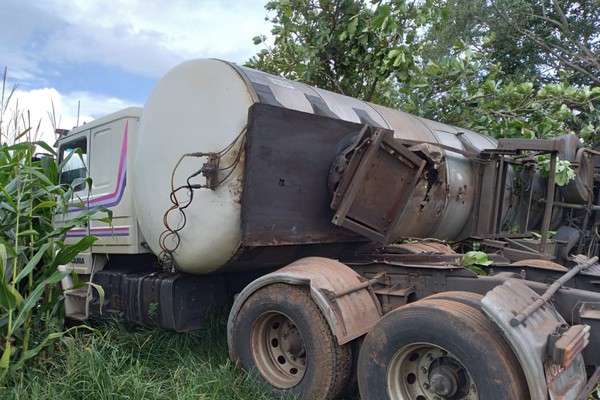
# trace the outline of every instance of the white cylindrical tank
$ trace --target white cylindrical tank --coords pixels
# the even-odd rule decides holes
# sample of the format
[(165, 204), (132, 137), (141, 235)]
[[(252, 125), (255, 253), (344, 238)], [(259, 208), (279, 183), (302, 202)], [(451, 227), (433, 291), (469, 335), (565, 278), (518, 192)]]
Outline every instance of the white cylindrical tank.
[[(418, 118), (405, 113), (372, 104), (217, 60), (206, 59), (185, 62), (168, 72), (158, 83), (145, 104), (134, 159), (132, 182), (137, 217), (141, 231), (153, 252), (159, 255), (163, 250), (160, 245), (161, 235), (165, 231), (164, 216), (173, 205), (170, 199), (172, 177), (174, 188), (186, 185), (186, 179), (199, 169), (199, 158), (185, 157), (173, 175), (175, 166), (184, 154), (194, 152), (219, 152), (226, 148), (238, 138), (246, 126), (249, 107), (257, 101), (309, 113), (320, 113), (353, 122), (370, 124), (394, 130), (395, 136), (430, 143), (442, 143), (447, 146), (465, 150), (493, 148), (497, 145), (493, 139), (468, 131)], [(184, 211), (185, 216), (177, 212), (170, 213), (167, 219), (170, 227), (182, 228), (178, 233), (179, 246), (172, 254), (178, 269), (192, 273), (210, 273), (229, 263), (239, 251), (241, 242), (240, 224), (244, 159), (243, 155), (232, 174), (214, 190), (193, 190), (193, 199)], [(436, 200), (436, 205), (410, 236), (455, 238), (463, 229), (473, 205), (475, 174), (467, 158), (456, 152), (444, 152), (446, 167), (443, 172), (445, 185), (439, 188), (439, 193), (430, 193), (430, 188), (422, 189)], [(241, 141), (237, 141), (232, 149), (221, 159), (221, 168), (235, 162)], [(180, 190), (176, 197), (181, 205), (189, 200), (187, 190)]]

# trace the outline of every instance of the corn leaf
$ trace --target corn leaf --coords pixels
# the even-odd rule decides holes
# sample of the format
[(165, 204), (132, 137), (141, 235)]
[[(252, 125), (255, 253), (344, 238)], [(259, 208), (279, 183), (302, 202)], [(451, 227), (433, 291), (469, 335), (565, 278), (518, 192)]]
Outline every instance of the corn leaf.
[(16, 277), (16, 283), (20, 282), (24, 277), (28, 276), (39, 263), (45, 253), (52, 244), (49, 242), (43, 244), (38, 251)]

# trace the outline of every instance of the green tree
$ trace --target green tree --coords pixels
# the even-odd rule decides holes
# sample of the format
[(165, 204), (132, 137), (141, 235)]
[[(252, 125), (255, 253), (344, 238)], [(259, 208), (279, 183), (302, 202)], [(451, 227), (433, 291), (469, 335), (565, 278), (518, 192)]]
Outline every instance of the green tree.
[[(435, 42), (430, 55), (434, 58), (446, 52), (457, 38), (471, 46), (485, 52), (489, 59), (501, 66), (504, 73), (517, 81), (524, 81), (536, 78), (553, 84), (568, 76), (569, 82), (579, 85), (600, 85), (600, 15), (597, 11), (600, 7), (598, 0), (549, 0), (447, 0), (444, 12), (445, 18), (428, 32), (427, 38)], [(481, 38), (485, 36), (494, 37), (494, 41), (483, 48)]]
[[(434, 42), (424, 58), (436, 60), (450, 54), (454, 54), (454, 46), (457, 41), (463, 43), (473, 50), (483, 52), (489, 61), (498, 64), (506, 76), (518, 81), (527, 81), (538, 74), (537, 66), (543, 62), (541, 54), (531, 41), (522, 39), (516, 30), (509, 26), (505, 20), (499, 17), (490, 4), (488, 0), (446, 0), (443, 12), (444, 18), (427, 32), (426, 39)], [(523, 6), (525, 0), (505, 0), (506, 5), (511, 11), (511, 15), (516, 18), (528, 18)]]
[[(409, 3), (401, 1), (390, 2), (357, 0), (283, 0), (267, 2), (266, 9), (276, 14), (272, 19), (273, 25), (274, 45), (263, 49), (245, 64), (250, 67), (306, 82), (312, 85), (381, 104), (393, 105), (395, 100), (390, 94), (397, 81), (409, 80), (408, 74), (416, 62), (415, 57), (419, 52), (415, 50), (423, 44), (419, 41), (419, 31), (427, 28), (437, 16), (437, 0)], [(254, 37), (255, 44), (263, 43), (264, 37)]]
[(547, 1), (539, 0), (517, 0), (519, 11), (516, 15), (505, 1), (490, 0), (494, 15), (505, 24), (507, 32), (511, 32), (517, 39), (517, 45), (512, 48), (518, 48), (521, 43), (525, 43), (540, 55), (535, 67), (545, 76), (560, 77), (561, 72), (568, 74), (571, 82), (581, 85), (600, 85), (600, 12), (600, 2), (596, 0), (554, 0)]
[[(269, 2), (265, 8), (274, 13), (274, 45), (264, 47), (246, 65), (361, 99), (405, 110), (415, 114), (472, 129), (498, 137), (546, 137), (575, 132), (591, 143), (598, 141), (597, 134), (600, 124), (600, 115), (597, 107), (600, 97), (600, 88), (571, 84), (568, 79), (557, 79), (549, 84), (540, 68), (541, 58), (527, 59), (527, 54), (536, 54), (504, 35), (502, 44), (491, 27), (511, 27), (507, 21), (497, 16), (495, 26), (489, 23), (490, 19), (471, 19), (473, 10), (491, 6), (483, 0), (465, 1), (473, 8), (465, 7), (455, 14), (451, 6), (462, 2), (455, 0), (408, 1), (404, 0), (337, 0), (282, 0)], [(520, 51), (518, 59), (529, 65), (523, 70), (512, 69), (497, 60), (500, 48), (508, 55)], [(469, 20), (477, 35), (467, 35), (457, 24)], [(524, 6), (526, 0), (509, 0), (522, 5), (516, 12), (528, 16), (530, 9)], [(255, 37), (255, 44), (264, 43), (264, 37)], [(451, 24), (451, 19), (457, 15), (461, 16), (456, 24)]]
[(490, 63), (483, 53), (471, 51), (468, 47), (458, 56), (447, 56), (436, 62), (430, 61), (418, 67), (408, 85), (400, 89), (399, 94), (404, 110), (422, 116), (467, 128), (496, 137), (546, 138), (569, 133), (575, 133), (591, 144), (598, 143), (598, 132), (600, 128), (600, 115), (596, 107), (600, 99), (600, 88), (580, 87), (564, 82), (559, 83), (541, 84), (529, 81), (519, 83), (504, 79), (502, 69), (496, 64)]

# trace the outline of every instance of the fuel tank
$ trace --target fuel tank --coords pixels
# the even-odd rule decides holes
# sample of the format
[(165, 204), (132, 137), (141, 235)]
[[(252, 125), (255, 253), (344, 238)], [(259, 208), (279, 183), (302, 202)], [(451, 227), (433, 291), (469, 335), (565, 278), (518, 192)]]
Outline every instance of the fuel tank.
[(144, 106), (132, 173), (132, 182), (137, 219), (146, 241), (156, 255), (169, 255), (178, 270), (199, 274), (223, 270), (257, 248), (301, 246), (358, 241), (365, 239), (331, 223), (333, 212), (329, 207), (328, 172), (345, 137), (367, 125), (393, 131), (395, 138), (434, 145), (439, 167), (434, 186), (431, 179), (423, 179), (414, 190), (423, 194), (418, 202), (426, 202), (419, 215), (410, 214), (411, 222), (404, 235), (455, 240), (461, 236), (474, 204), (476, 171), (465, 153), (497, 147), (494, 139), (466, 130), (436, 122), (215, 59), (203, 59), (185, 62), (174, 68), (159, 81)]

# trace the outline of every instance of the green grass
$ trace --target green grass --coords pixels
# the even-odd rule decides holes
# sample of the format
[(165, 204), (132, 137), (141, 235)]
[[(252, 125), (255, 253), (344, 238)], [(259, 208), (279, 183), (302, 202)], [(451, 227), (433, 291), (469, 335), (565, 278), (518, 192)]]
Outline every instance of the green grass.
[[(203, 329), (190, 333), (178, 333), (154, 329), (127, 327), (117, 321), (107, 321), (95, 324), (103, 333), (101, 337), (84, 331), (63, 340), (63, 344), (51, 353), (47, 353), (34, 364), (30, 366), (10, 386), (0, 389), (0, 400), (35, 400), (39, 399), (74, 400), (168, 399), (223, 400), (271, 400), (275, 397), (253, 378), (235, 369), (228, 357), (226, 338), (226, 311), (212, 313)], [(280, 399), (293, 400), (292, 395)], [(597, 394), (589, 399), (596, 399)]]
[(83, 332), (68, 340), (60, 350), (48, 355), (25, 371), (10, 387), (0, 389), (0, 399), (67, 399), (71, 400), (164, 399), (240, 399), (265, 400), (274, 398), (272, 394), (251, 377), (236, 370), (229, 359), (225, 334), (226, 313), (218, 313), (209, 320), (204, 329), (197, 332), (181, 334), (154, 329), (126, 328), (118, 322), (102, 323), (98, 328), (105, 333), (100, 337)]

